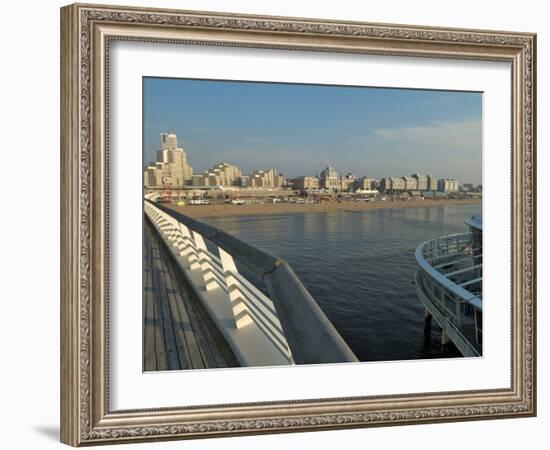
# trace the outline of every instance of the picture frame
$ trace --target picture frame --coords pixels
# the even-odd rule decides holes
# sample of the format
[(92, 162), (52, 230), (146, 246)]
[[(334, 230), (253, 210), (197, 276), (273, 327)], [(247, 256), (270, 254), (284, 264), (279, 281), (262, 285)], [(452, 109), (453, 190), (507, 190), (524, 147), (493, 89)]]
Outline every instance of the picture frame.
[[(172, 439), (181, 439), (378, 426), (535, 416), (536, 412), (536, 53), (536, 35), (528, 33), (426, 27), (188, 11), (75, 4), (61, 8), (61, 441), (74, 446)], [(164, 45), (196, 44), (225, 48), (240, 48), (415, 58), (419, 64), (429, 59), (506, 62), (511, 66), (511, 144), (510, 223), (511, 259), (511, 323), (510, 386), (506, 388), (430, 392), (387, 395), (366, 395), (269, 401), (259, 398), (253, 402), (114, 410), (110, 403), (112, 396), (111, 376), (109, 286), (113, 282), (110, 264), (110, 186), (113, 176), (109, 146), (110, 120), (109, 101), (110, 95), (109, 70), (112, 44), (117, 41), (152, 43)]]

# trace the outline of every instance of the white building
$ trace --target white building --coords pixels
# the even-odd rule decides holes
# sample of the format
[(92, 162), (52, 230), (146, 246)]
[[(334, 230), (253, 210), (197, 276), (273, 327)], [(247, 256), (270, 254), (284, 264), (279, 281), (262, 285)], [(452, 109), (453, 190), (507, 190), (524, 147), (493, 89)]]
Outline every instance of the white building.
[(404, 182), (404, 190), (409, 191), (416, 191), (418, 188), (418, 179), (412, 176), (410, 177), (404, 176), (406, 177), (402, 177), (402, 178)]
[(177, 138), (176, 134), (172, 133), (161, 133), (161, 149), (163, 150), (168, 149), (172, 149), (177, 148)]
[(344, 176), (341, 177), (341, 186), (342, 190), (346, 191), (353, 188), (355, 185), (357, 181), (357, 177), (351, 173), (349, 173)]
[(389, 190), (396, 191), (400, 191), (405, 190), (405, 180), (404, 178), (396, 177), (391, 177), (389, 178), (390, 182), (390, 186)]
[(251, 186), (250, 185), (250, 177), (246, 175), (241, 175), (240, 180), (240, 186), (244, 188)]
[(420, 191), (424, 191), (429, 190), (428, 176), (426, 175), (421, 175), (417, 173), (410, 176), (414, 178), (415, 178), (417, 182), (417, 187), (416, 189)]
[(193, 174), (193, 169), (187, 162), (187, 156), (185, 151), (181, 148), (177, 148), (177, 138), (176, 134), (170, 133), (161, 133), (161, 148), (157, 152), (156, 161), (149, 164), (144, 173), (144, 183), (146, 187), (161, 187), (165, 186), (176, 187), (181, 187), (191, 182)]
[(192, 176), (192, 180), (191, 185), (194, 187), (205, 187), (209, 186), (208, 181), (208, 177), (207, 177), (203, 174), (195, 174)]
[(459, 188), (459, 182), (455, 179), (442, 179), (438, 180), (438, 191), (447, 193), (458, 192)]
[(428, 174), (427, 176), (428, 182), (428, 189), (426, 190), (432, 191), (436, 191), (438, 187), (438, 183), (436, 178), (431, 175)]
[(277, 169), (273, 168), (265, 170), (255, 170), (249, 177), (248, 183), (250, 187), (257, 188), (278, 188), (282, 187), (284, 179), (279, 173), (278, 175)]
[[(222, 162), (212, 168), (208, 173), (209, 177), (211, 181), (211, 185), (226, 186), (232, 186), (238, 184), (240, 178), (242, 174), (241, 170), (237, 166), (224, 162)], [(215, 179), (216, 183), (212, 183)]]
[(342, 189), (342, 185), (341, 180), (337, 171), (329, 165), (321, 172), (320, 177), (320, 184), (322, 188), (327, 189), (333, 191), (339, 191)]
[(221, 187), (241, 185), (241, 170), (236, 166), (225, 162), (221, 162), (202, 174), (193, 175), (192, 180), (192, 185), (199, 187), (211, 186), (212, 187)]
[(367, 177), (364, 177), (357, 179), (354, 184), (355, 188), (359, 190), (371, 190), (376, 189), (375, 182), (376, 181), (372, 178)]
[(318, 189), (320, 185), (320, 181), (319, 178), (310, 176), (301, 176), (293, 179), (293, 187), (298, 190), (305, 190)]

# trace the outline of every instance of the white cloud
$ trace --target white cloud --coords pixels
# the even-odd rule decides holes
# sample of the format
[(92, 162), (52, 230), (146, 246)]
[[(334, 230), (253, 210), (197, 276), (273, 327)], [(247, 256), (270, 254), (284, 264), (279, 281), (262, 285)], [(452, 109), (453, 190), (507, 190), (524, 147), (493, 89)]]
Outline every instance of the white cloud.
[(411, 172), (419, 171), (431, 173), (439, 177), (454, 177), (467, 182), (480, 182), (482, 170), (482, 124), (480, 119), (469, 119), (460, 121), (431, 121), (425, 125), (381, 128), (375, 129), (369, 137), (369, 142), (365, 147), (375, 149), (370, 158), (370, 167), (380, 172), (399, 175), (399, 167), (409, 167)]
[(444, 150), (449, 157), (453, 150), (458, 150), (462, 153), (468, 153), (477, 152), (481, 156), (482, 133), (481, 120), (473, 119), (460, 121), (432, 121), (425, 125), (419, 126), (410, 126), (390, 128), (379, 128), (374, 130), (373, 134), (376, 139), (390, 143), (400, 144), (400, 146), (409, 145), (413, 149), (420, 147), (424, 149)]

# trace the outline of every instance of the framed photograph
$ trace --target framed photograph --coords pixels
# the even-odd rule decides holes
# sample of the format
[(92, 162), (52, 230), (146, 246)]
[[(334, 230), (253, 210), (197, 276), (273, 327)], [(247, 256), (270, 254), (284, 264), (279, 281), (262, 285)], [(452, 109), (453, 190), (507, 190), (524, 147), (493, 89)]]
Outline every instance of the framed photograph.
[(74, 446), (143, 441), (532, 416), (536, 414), (535, 283), (536, 270), (535, 145), (536, 35), (529, 33), (457, 29), (76, 4), (61, 8), (61, 222), (62, 226), (61, 271), (61, 441)]

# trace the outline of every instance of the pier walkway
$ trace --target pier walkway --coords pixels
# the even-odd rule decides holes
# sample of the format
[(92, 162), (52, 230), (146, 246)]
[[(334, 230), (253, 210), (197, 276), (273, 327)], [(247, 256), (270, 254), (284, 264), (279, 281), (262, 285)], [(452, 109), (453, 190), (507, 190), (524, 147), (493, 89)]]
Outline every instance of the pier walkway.
[(222, 368), (240, 366), (228, 344), (183, 276), (177, 272), (181, 269), (176, 264), (157, 232), (147, 219), (144, 222), (143, 262), (144, 266), (143, 337), (143, 370), (148, 371), (189, 369)]
[[(284, 261), (205, 223), (200, 222), (146, 198), (144, 202), (145, 227), (144, 258), (144, 370), (167, 370), (241, 366), (247, 367), (329, 363), (358, 361), (356, 357), (317, 304), (289, 265)], [(241, 264), (266, 285), (265, 293), (241, 274), (236, 264)]]

